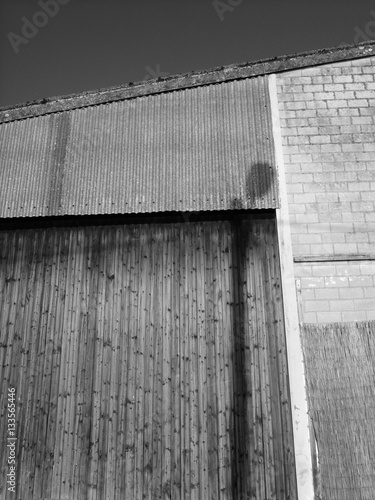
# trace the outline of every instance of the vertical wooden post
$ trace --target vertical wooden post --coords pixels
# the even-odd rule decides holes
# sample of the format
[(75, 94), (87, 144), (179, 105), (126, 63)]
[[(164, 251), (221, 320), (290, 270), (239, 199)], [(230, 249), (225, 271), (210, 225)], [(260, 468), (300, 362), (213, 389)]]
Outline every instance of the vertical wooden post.
[(300, 334), (293, 261), (287, 194), (280, 125), (276, 81), (276, 75), (272, 74), (269, 78), (269, 88), (271, 104), (272, 125), (279, 184), (280, 208), (276, 210), (278, 231), (280, 260), (287, 348), (288, 366), (290, 386), (291, 406), (292, 413), (298, 496), (298, 500), (314, 500), (313, 474), (309, 430), (309, 422), (303, 358)]
[(295, 280), (296, 294), (297, 305), (298, 311), (299, 323), (301, 324), (303, 321), (303, 313), (302, 296), (301, 283), (301, 279), (297, 279)]

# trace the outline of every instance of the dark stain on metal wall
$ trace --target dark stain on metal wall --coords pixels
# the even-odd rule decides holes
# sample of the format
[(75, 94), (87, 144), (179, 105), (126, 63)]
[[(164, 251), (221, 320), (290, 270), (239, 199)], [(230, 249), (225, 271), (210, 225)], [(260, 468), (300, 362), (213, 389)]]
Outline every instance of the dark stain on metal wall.
[(51, 173), (51, 179), (50, 181), (48, 203), (47, 205), (48, 215), (60, 215), (63, 189), (63, 185), (65, 170), (65, 160), (66, 156), (70, 130), (70, 112), (62, 113), (51, 116), (51, 126), (57, 126), (57, 132), (54, 146), (51, 153), (51, 156), (47, 157), (48, 168)]

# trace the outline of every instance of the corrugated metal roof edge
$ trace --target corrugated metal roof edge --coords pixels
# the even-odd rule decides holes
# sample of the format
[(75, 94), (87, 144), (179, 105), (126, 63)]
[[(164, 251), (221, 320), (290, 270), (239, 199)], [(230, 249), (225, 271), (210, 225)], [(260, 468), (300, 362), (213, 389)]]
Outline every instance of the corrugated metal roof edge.
[(293, 70), (305, 67), (316, 66), (336, 62), (367, 57), (375, 55), (375, 41), (368, 41), (358, 44), (328, 48), (245, 63), (207, 70), (194, 72), (150, 80), (145, 82), (131, 83), (122, 86), (83, 92), (84, 93), (47, 98), (29, 103), (25, 103), (14, 106), (0, 108), (0, 124), (21, 119), (81, 108), (149, 95), (207, 85), (221, 83), (228, 81)]

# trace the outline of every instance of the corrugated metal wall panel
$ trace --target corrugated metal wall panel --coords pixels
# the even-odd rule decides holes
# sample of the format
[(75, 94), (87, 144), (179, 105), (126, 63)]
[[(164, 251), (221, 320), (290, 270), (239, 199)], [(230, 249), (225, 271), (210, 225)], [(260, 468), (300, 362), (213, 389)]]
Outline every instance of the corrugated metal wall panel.
[[(274, 220), (248, 220), (176, 224), (142, 225), (4, 232), (0, 233), (0, 373), (2, 399), (10, 386), (16, 388), (17, 426), (17, 498), (92, 499), (231, 499), (258, 498), (296, 499), (292, 430), (279, 267)], [(1, 474), (6, 477), (6, 446), (0, 449)], [(0, 438), (5, 443), (6, 418), (0, 418)], [(0, 500), (7, 499), (4, 481), (0, 485)]]
[[(267, 77), (248, 79), (111, 103), (0, 125), (0, 141), (7, 144), (1, 153), (0, 217), (126, 213), (145, 213), (149, 212), (219, 210), (238, 208), (274, 208), (278, 206), (277, 179), (272, 137)], [(13, 183), (15, 169), (19, 171), (17, 192)], [(15, 192), (23, 193), (25, 201), (14, 196)]]
[(0, 195), (1, 217), (20, 216), (26, 215), (31, 216), (45, 215), (50, 192), (51, 178), (53, 174), (50, 163), (57, 137), (56, 115), (42, 116), (37, 119), (24, 120), (23, 122), (13, 122), (0, 127)]

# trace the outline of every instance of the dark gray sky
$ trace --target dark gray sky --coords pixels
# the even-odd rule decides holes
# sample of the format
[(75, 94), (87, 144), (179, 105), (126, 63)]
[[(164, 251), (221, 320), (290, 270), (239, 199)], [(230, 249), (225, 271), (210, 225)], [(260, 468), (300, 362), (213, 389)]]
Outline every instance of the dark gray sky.
[[(344, 41), (349, 44), (375, 38), (375, 2), (370, 0), (63, 0), (0, 0), (0, 107), (51, 96), (62, 95), (138, 81), (145, 78), (209, 68), (338, 45)], [(42, 15), (42, 3), (49, 12)]]

